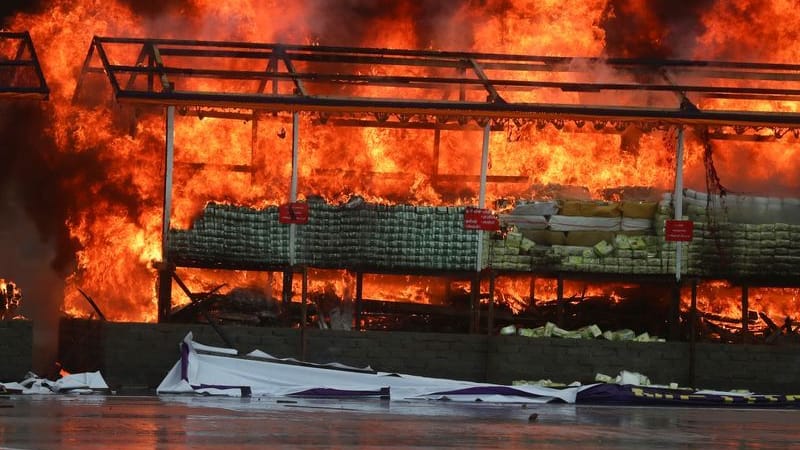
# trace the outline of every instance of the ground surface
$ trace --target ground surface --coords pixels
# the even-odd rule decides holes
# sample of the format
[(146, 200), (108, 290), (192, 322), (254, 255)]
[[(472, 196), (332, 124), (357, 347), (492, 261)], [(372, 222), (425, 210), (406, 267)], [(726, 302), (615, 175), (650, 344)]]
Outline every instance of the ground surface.
[(455, 404), (446, 402), (326, 401), (192, 397), (112, 396), (13, 396), (0, 399), (0, 449), (11, 449), (232, 448), (357, 448), (361, 449), (416, 448), (546, 449), (551, 448), (697, 448), (712, 449), (735, 448), (800, 448), (800, 410), (744, 410), (740, 409), (612, 407), (561, 405), (527, 405)]

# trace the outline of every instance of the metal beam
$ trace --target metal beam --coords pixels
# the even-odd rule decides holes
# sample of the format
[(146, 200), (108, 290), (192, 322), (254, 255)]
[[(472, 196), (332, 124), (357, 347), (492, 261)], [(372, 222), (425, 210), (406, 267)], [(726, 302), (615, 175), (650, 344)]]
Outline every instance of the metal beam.
[[(249, 109), (270, 112), (282, 111), (291, 112), (309, 111), (330, 114), (358, 113), (424, 115), (453, 119), (466, 123), (473, 119), (541, 119), (648, 122), (662, 125), (734, 125), (764, 127), (774, 126), (800, 128), (800, 114), (777, 111), (698, 110), (687, 106), (687, 95), (695, 94), (704, 98), (732, 98), (757, 101), (800, 102), (800, 65), (718, 61), (556, 57), (489, 53), (432, 51), (231, 42), (96, 37), (93, 41), (118, 101), (142, 104)], [(126, 65), (110, 64), (102, 46), (135, 44), (152, 49), (156, 62), (152, 67), (143, 67), (131, 57)], [(512, 100), (511, 92), (524, 92), (536, 89), (548, 89), (571, 93), (609, 93), (604, 97), (592, 97), (595, 104), (587, 104), (584, 97), (566, 96), (562, 103), (535, 103)], [(115, 81), (121, 73), (131, 78), (139, 73), (160, 75), (166, 90), (176, 83), (174, 92), (121, 88)], [(258, 82), (256, 93), (236, 87), (210, 88), (202, 91), (180, 84), (194, 78), (209, 78), (213, 80), (250, 80)], [(610, 73), (651, 75), (645, 79), (665, 81), (638, 83), (629, 81), (630, 75), (587, 83), (598, 64), (611, 68)], [(653, 106), (653, 94), (675, 94), (675, 107)], [(485, 89), (491, 102), (477, 102), (466, 99), (465, 89)], [(460, 91), (459, 99), (436, 100), (425, 90)], [(238, 70), (225, 67), (247, 67), (238, 63), (263, 61), (268, 70)], [(295, 83), (295, 94), (279, 93), (276, 88), (280, 79)], [(392, 98), (363, 88), (393, 86)], [(746, 84), (731, 85), (728, 79), (746, 79)], [(454, 68), (457, 75), (451, 78), (439, 75)], [(466, 77), (465, 69), (471, 66), (476, 77)], [(283, 60), (287, 70), (278, 70), (277, 60)], [(170, 55), (172, 66), (161, 60), (162, 55)], [(484, 70), (496, 70), (496, 78), (488, 77)], [(273, 83), (272, 93), (264, 93), (268, 81)], [(542, 75), (560, 74), (557, 82)], [(637, 96), (618, 96), (619, 92), (635, 93)], [(305, 62), (301, 71), (294, 64), (299, 61)], [(95, 71), (85, 71), (82, 76), (88, 76)], [(365, 67), (378, 69), (365, 72)]]
[(800, 127), (800, 113), (745, 111), (699, 111), (675, 109), (532, 103), (503, 103), (431, 101), (395, 99), (391, 100), (343, 97), (287, 96), (250, 95), (223, 93), (191, 93), (176, 91), (171, 93), (119, 92), (116, 99), (121, 103), (161, 106), (168, 104), (179, 106), (225, 107), (253, 109), (275, 112), (284, 111), (294, 112), (309, 111), (328, 113), (379, 113), (413, 115), (418, 114), (428, 114), (445, 117), (474, 117), (494, 119), (520, 118), (525, 119), (553, 119), (623, 121), (638, 122), (656, 122), (661, 124), (710, 125), (735, 125), (769, 127)]
[[(8, 44), (11, 49), (16, 45), (16, 51), (14, 55), (0, 58), (0, 98), (11, 99), (31, 99), (48, 100), (50, 91), (48, 87), (30, 35), (27, 31), (23, 32), (8, 32), (0, 31), (0, 44)], [(29, 76), (32, 70), (34, 77)]]

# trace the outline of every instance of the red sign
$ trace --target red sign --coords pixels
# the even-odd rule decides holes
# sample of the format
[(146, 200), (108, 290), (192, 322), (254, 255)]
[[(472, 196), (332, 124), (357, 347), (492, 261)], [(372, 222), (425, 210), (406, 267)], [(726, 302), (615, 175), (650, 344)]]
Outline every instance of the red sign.
[(669, 242), (688, 242), (692, 240), (693, 236), (693, 222), (688, 220), (666, 220), (665, 240)]
[(490, 210), (477, 208), (468, 207), (465, 212), (464, 219), (464, 228), (468, 230), (499, 231), (500, 227), (499, 224), (499, 220)]
[(309, 217), (309, 208), (307, 203), (287, 203), (279, 206), (279, 222), (282, 224), (307, 224)]

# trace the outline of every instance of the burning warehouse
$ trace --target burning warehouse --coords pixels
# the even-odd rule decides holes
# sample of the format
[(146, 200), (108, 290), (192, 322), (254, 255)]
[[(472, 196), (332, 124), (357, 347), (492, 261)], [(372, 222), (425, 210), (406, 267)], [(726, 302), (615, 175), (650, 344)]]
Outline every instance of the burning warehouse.
[[(357, 328), (380, 324), (378, 313), (405, 311), (412, 316), (437, 313), (465, 318), (463, 331), (495, 333), (508, 323), (529, 330), (550, 322), (568, 330), (598, 323), (674, 338), (700, 335), (729, 342), (792, 335), (797, 312), (800, 205), (795, 156), (798, 125), (796, 52), (791, 45), (764, 48), (788, 35), (779, 27), (735, 30), (730, 14), (757, 10), (765, 22), (780, 14), (778, 5), (743, 1), (727, 9), (712, 1), (662, 14), (660, 1), (646, 8), (629, 1), (587, 1), (565, 8), (532, 2), (466, 2), (449, 12), (438, 2), (395, 2), (378, 8), (366, 1), (338, 9), (324, 0), (281, 5), (281, 21), (256, 13), (264, 7), (246, 1), (235, 11), (193, 0), (158, 6), (87, 0), (79, 7), (58, 0), (42, 5), (43, 12), (11, 15), (10, 24), (42, 41), (41, 58), (53, 86), (45, 135), (56, 151), (51, 167), (69, 169), (52, 195), (70, 196), (61, 218), (67, 229), (60, 250), (76, 255), (69, 268), (63, 308), (68, 315), (87, 317), (100, 311), (112, 321), (163, 321), (216, 307), (246, 291), (269, 302), (268, 315), (296, 317), (289, 324), (309, 325), (305, 316), (335, 309), (324, 304), (329, 298)], [(626, 300), (638, 305), (627, 323), (614, 320)], [(341, 31), (332, 16), (364, 26)], [(464, 315), (453, 305), (462, 292)], [(215, 17), (236, 17), (224, 26)]]

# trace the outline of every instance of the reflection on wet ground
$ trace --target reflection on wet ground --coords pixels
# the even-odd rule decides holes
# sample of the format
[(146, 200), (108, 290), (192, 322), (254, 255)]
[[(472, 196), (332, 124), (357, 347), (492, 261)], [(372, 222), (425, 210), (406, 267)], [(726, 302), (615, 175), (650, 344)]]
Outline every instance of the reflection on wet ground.
[(264, 398), (240, 399), (200, 397), (54, 396), (25, 397), (13, 396), (0, 401), (0, 449), (121, 448), (322, 448), (499, 448), (508, 449), (589, 448), (800, 448), (800, 410), (614, 407), (563, 405), (532, 405), (460, 404), (444, 402), (416, 402), (304, 400)]

